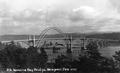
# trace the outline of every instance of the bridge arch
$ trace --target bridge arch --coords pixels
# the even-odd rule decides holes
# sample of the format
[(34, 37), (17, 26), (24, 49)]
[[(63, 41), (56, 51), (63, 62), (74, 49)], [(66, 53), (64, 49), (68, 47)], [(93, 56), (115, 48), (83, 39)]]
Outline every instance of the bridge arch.
[[(64, 38), (65, 39), (67, 38), (67, 36), (63, 31), (56, 27), (51, 27), (44, 29), (40, 34), (39, 38), (37, 42), (36, 46), (39, 47), (40, 42), (44, 40), (45, 37), (47, 32), (50, 30), (54, 30), (61, 34), (62, 34), (62, 35)], [(65, 44), (65, 46), (68, 42), (66, 40), (64, 40)]]

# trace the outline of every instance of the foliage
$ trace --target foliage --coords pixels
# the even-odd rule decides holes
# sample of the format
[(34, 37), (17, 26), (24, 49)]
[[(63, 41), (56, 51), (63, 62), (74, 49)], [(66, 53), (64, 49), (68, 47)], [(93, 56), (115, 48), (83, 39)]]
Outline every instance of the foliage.
[(87, 50), (86, 53), (87, 51), (87, 55), (82, 56), (82, 58), (80, 55), (79, 60), (80, 60), (79, 65), (81, 65), (77, 68), (80, 70), (84, 73), (100, 73), (98, 72), (102, 73), (106, 73), (104, 72), (109, 73), (114, 73), (112, 72), (116, 73), (117, 71), (115, 67), (115, 63), (113, 59), (111, 59), (101, 56), (100, 52), (99, 54), (97, 43), (96, 43), (92, 41), (93, 42), (91, 42), (86, 46)]
[(8, 45), (6, 45), (4, 49), (0, 50), (0, 63), (4, 69), (9, 68), (39, 68), (37, 67), (41, 68), (39, 67), (45, 67), (45, 65), (47, 61), (47, 55), (46, 53), (42, 48), (41, 53), (38, 53), (37, 50), (39, 48), (33, 47), (32, 46), (28, 48), (23, 48), (19, 46), (18, 46), (14, 44), (16, 43), (12, 42)]
[(3, 45), (0, 41), (0, 50), (4, 48), (4, 43)]
[(83, 51), (85, 52), (81, 53), (85, 55), (80, 55), (79, 58), (79, 60), (71, 60), (66, 56), (62, 55), (57, 57), (57, 59), (55, 61), (55, 67), (63, 68), (64, 67), (71, 68), (75, 68), (77, 69), (77, 73), (118, 73), (118, 69), (116, 67), (115, 62), (111, 57), (111, 59), (101, 56), (101, 54), (99, 53), (97, 44), (95, 42), (91, 42), (85, 47), (88, 49)]
[(45, 67), (45, 63), (46, 64), (48, 59), (46, 58), (48, 58), (46, 53), (44, 49), (45, 48), (41, 48), (40, 52), (41, 50), (41, 53), (39, 53), (37, 52), (37, 48), (35, 47), (29, 47), (27, 52), (28, 56), (27, 63), (29, 64), (27, 64), (29, 68), (36, 68)]
[[(114, 58), (108, 58), (104, 57), (99, 53), (97, 44), (93, 41), (89, 43), (86, 47), (87, 49), (82, 51), (84, 55), (80, 55), (78, 60), (70, 58), (73, 56), (62, 55), (57, 57), (55, 60), (54, 68), (64, 68), (62, 67), (69, 68), (75, 68), (77, 69), (76, 73), (119, 73), (120, 69), (120, 51), (116, 52), (114, 56), (112, 57)], [(2, 48), (0, 51), (0, 63), (2, 66), (2, 67), (6, 69), (7, 68), (45, 68), (48, 60), (48, 57), (44, 48), (39, 48), (31, 46), (28, 48), (23, 48), (17, 45), (16, 46), (14, 42), (11, 42), (11, 43), (5, 46), (3, 50)], [(40, 50), (40, 53), (37, 51)]]
[(115, 62), (116, 66), (120, 73), (120, 51), (116, 51), (115, 54), (116, 55), (113, 55)]
[(58, 56), (56, 60), (55, 59), (55, 63), (54, 67), (57, 68), (61, 68), (65, 67), (66, 68), (71, 68), (71, 61), (72, 63), (71, 59), (64, 55), (60, 55), (62, 56)]

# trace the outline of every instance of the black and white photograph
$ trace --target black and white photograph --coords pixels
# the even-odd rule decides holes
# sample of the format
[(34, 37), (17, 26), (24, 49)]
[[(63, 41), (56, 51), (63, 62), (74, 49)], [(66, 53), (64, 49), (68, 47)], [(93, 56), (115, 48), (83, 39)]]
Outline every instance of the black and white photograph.
[(0, 73), (120, 73), (120, 0), (0, 0)]

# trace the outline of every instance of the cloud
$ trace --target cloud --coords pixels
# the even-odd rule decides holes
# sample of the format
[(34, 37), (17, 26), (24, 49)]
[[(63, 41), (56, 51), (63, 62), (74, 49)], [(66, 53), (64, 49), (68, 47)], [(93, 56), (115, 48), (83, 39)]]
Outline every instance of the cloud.
[[(40, 11), (34, 10), (26, 10), (18, 14), (12, 14), (12, 16), (10, 16), (11, 14), (10, 15), (1, 17), (2, 18), (1, 27), (1, 34), (33, 34), (33, 33), (37, 34), (44, 29), (48, 27), (52, 27), (52, 26), (56, 27), (54, 26), (61, 28), (59, 29), (63, 29), (64, 32), (94, 32), (99, 31), (99, 29), (109, 22), (113, 20), (112, 19), (110, 20), (111, 19), (106, 19), (100, 18), (102, 19), (97, 18), (97, 20), (95, 16), (95, 18), (86, 16), (86, 14), (80, 12), (83, 10), (76, 12), (72, 12), (74, 11), (68, 12), (63, 10), (62, 12), (62, 10), (58, 11), (59, 10), (50, 11), (46, 16), (46, 13)], [(113, 21), (112, 23), (114, 23)]]
[(94, 8), (90, 6), (81, 6), (81, 7), (74, 9), (73, 8), (73, 12), (80, 12), (84, 15), (86, 15), (86, 17), (92, 17), (90, 18), (100, 15), (100, 11), (98, 11)]
[(120, 25), (109, 25), (111, 26), (107, 25), (103, 27), (98, 31), (103, 32), (119, 32), (120, 30)]
[(120, 10), (120, 1), (118, 0), (109, 0), (112, 6), (117, 9)]
[(17, 15), (12, 16), (13, 20), (19, 22), (27, 22), (28, 23), (40, 21), (42, 20), (42, 15), (44, 14), (40, 11), (29, 10), (25, 10)]
[[(113, 31), (120, 31), (119, 29), (114, 29), (118, 26), (119, 28), (120, 19), (120, 15), (117, 11), (113, 11), (116, 10), (111, 6), (113, 5), (109, 4), (108, 0), (105, 0), (105, 2), (102, 0), (101, 1), (95, 0), (91, 1), (85, 0), (86, 1), (77, 0), (78, 2), (71, 0), (70, 0), (70, 4), (66, 2), (69, 2), (67, 1), (63, 1), (59, 3), (55, 3), (56, 1), (52, 3), (54, 3), (56, 4), (52, 6), (54, 7), (44, 8), (42, 10), (42, 7), (37, 6), (36, 5), (34, 9), (35, 2), (32, 6), (34, 7), (30, 8), (29, 9), (29, 4), (33, 3), (32, 2), (32, 1), (28, 3), (28, 5), (26, 8), (26, 4), (27, 2), (25, 0), (25, 8), (21, 9), (17, 11), (13, 8), (10, 7), (15, 6), (13, 3), (13, 5), (9, 7), (10, 3), (9, 5), (0, 5), (0, 34), (37, 34), (39, 33), (46, 28), (54, 26), (54, 27), (58, 27), (64, 31), (65, 32), (96, 32)], [(24, 1), (20, 2), (22, 3), (23, 2), (24, 4)], [(15, 9), (19, 8), (19, 4), (18, 7)], [(38, 4), (40, 3), (36, 3)], [(101, 7), (100, 5), (101, 3)], [(72, 4), (74, 5), (71, 5)]]
[[(78, 21), (76, 22), (77, 21), (73, 18), (76, 18), (77, 20), (77, 15), (76, 16), (71, 13), (73, 12), (67, 13), (64, 11), (55, 11), (57, 10), (50, 12), (46, 17), (46, 13), (44, 13), (34, 10), (30, 10), (30, 11), (28, 10), (30, 14), (28, 15), (27, 13), (23, 12), (19, 14), (15, 15), (17, 14), (10, 16), (5, 17), (7, 16), (0, 17), (2, 18), (1, 27), (1, 34), (19, 34), (34, 33), (38, 33), (36, 32), (40, 33), (37, 31), (41, 31), (41, 30), (46, 28), (46, 26), (52, 27), (52, 26), (56, 27), (54, 26), (59, 27), (65, 27), (62, 29), (69, 27), (70, 25), (70, 27), (75, 26), (84, 27), (85, 29), (84, 24), (81, 24), (87, 20), (88, 19), (84, 19), (84, 17), (82, 17), (81, 13), (80, 15), (81, 19), (78, 19)], [(73, 30), (73, 31), (74, 32), (76, 30)], [(69, 31), (71, 31), (70, 28)], [(73, 28), (75, 29), (77, 28)], [(72, 15), (74, 16), (71, 16)]]

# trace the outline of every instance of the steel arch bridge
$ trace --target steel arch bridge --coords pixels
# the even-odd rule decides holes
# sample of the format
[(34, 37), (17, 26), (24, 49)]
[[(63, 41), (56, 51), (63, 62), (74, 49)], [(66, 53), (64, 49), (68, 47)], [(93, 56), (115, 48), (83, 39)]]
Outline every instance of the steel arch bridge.
[[(49, 27), (45, 29), (40, 33), (40, 34), (38, 39), (35, 39), (35, 35), (33, 38), (34, 39), (32, 39), (28, 41), (28, 45), (30, 46), (30, 45), (29, 41), (32, 42), (33, 45), (32, 46), (39, 48), (40, 48), (45, 44), (40, 43), (43, 42), (45, 40), (47, 40), (47, 38), (44, 38), (48, 35), (46, 33), (51, 30), (57, 31), (58, 33), (62, 35), (62, 40), (63, 40), (65, 44), (62, 46), (67, 49), (71, 49), (70, 43), (71, 43), (69, 36), (57, 27)], [(56, 39), (59, 40), (61, 40), (61, 38)], [(53, 38), (53, 40), (57, 40), (55, 39)]]
[[(66, 39), (67, 37), (67, 36), (63, 31), (56, 27), (50, 27), (45, 29), (40, 33), (40, 34), (39, 38), (35, 46), (38, 47), (40, 47), (40, 42), (42, 42), (47, 34), (46, 33), (50, 30), (54, 30), (61, 34), (62, 34), (63, 38)], [(65, 40), (65, 44), (67, 44), (69, 42)]]
[[(41, 42), (45, 40), (51, 40), (51, 38), (49, 39), (50, 38), (45, 38), (47, 34), (46, 33), (51, 30), (53, 30), (57, 32), (62, 35), (62, 40), (63, 40), (65, 44), (62, 46), (68, 49), (70, 46), (69, 45), (71, 41), (70, 40), (69, 35), (68, 35), (62, 31), (62, 30), (57, 27), (49, 27), (47, 28), (42, 31), (41, 32), (39, 36), (37, 36), (37, 39), (35, 35), (33, 36), (34, 35), (29, 35), (29, 37), (27, 39), (19, 40), (13, 40), (13, 41), (17, 46), (17, 44), (21, 46), (24, 45), (22, 46), (26, 45), (26, 48), (30, 46), (35, 46), (33, 47), (41, 48), (41, 44), (42, 46)], [(2, 43), (7, 44), (11, 43), (11, 41), (10, 41), (6, 41)], [(61, 38), (56, 38), (58, 39), (54, 38), (56, 39), (52, 38), (52, 40), (61, 40)], [(32, 36), (32, 38), (30, 37), (31, 36)]]
[[(41, 46), (41, 42), (45, 40), (44, 39), (48, 40), (44, 37), (47, 35), (46, 33), (51, 30), (57, 31), (57, 32), (61, 34), (63, 38), (62, 39), (65, 43), (65, 48), (68, 48), (66, 49), (70, 48), (70, 42), (74, 40), (78, 40), (74, 38), (73, 37), (71, 41), (69, 35), (65, 33), (60, 29), (57, 27), (49, 27), (45, 29), (40, 33), (40, 34), (38, 39), (34, 38), (36, 37), (34, 36), (35, 37), (29, 40), (28, 39), (24, 40), (13, 40), (16, 44), (20, 45), (24, 44), (28, 46), (27, 47), (31, 46), (30, 43), (31, 41), (32, 45), (32, 46), (40, 48)], [(87, 43), (88, 42), (91, 40), (96, 40), (97, 45), (101, 47), (105, 46), (104, 45), (103, 43), (105, 43), (106, 46), (106, 41), (110, 41), (110, 40), (98, 39), (92, 38), (91, 39), (87, 39)], [(3, 43), (8, 44), (12, 41), (5, 41), (7, 42), (3, 42)], [(112, 41), (113, 41), (112, 39), (111, 42)], [(80, 39), (79, 38), (79, 40), (80, 40)], [(63, 47), (64, 47), (64, 46), (63, 45)]]

